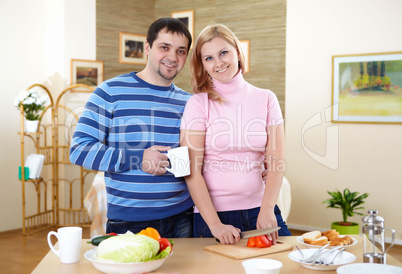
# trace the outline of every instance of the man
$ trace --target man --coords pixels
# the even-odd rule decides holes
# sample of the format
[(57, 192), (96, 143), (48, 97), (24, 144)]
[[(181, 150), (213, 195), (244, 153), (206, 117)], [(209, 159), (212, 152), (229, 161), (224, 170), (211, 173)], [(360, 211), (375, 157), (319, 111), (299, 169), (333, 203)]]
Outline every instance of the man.
[(128, 230), (136, 233), (147, 227), (153, 227), (159, 231), (162, 237), (191, 237), (193, 204), (184, 179), (175, 177), (165, 169), (169, 164), (165, 151), (171, 148), (179, 146), (179, 127), (185, 104), (191, 95), (172, 84), (173, 79), (184, 67), (192, 40), (191, 35), (185, 25), (177, 19), (169, 18), (160, 18), (149, 27), (144, 51), (148, 58), (146, 66), (140, 73), (133, 72), (115, 77), (104, 82), (92, 93), (79, 120), (72, 141), (70, 151), (70, 162), (94, 170), (104, 171), (108, 205), (107, 214), (108, 219), (106, 232), (124, 233)]

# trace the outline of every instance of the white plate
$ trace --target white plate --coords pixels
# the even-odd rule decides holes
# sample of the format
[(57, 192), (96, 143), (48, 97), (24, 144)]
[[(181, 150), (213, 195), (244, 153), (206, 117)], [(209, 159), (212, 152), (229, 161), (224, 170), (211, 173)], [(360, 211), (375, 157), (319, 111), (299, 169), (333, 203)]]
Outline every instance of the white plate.
[[(356, 260), (356, 256), (354, 254), (344, 251), (335, 258), (334, 263), (327, 266), (325, 265), (315, 265), (313, 266), (309, 263), (304, 263), (300, 262), (302, 257), (301, 256), (300, 252), (297, 250), (288, 254), (288, 257), (292, 260), (299, 263), (301, 265), (306, 268), (317, 270), (334, 270), (343, 265), (352, 263)], [(307, 258), (313, 254), (318, 248), (313, 249), (313, 248), (309, 249), (303, 249), (301, 250), (303, 254), (304, 258)], [(337, 252), (338, 251), (333, 251), (328, 255), (328, 259), (331, 259)]]
[[(302, 236), (298, 236), (300, 237), (297, 237), (297, 241), (302, 244), (310, 248), (318, 248), (321, 246), (317, 245), (313, 245), (305, 243)], [(348, 245), (343, 246), (345, 247), (349, 247), (353, 246), (357, 244), (357, 240), (355, 238), (351, 237), (353, 241), (352, 244)], [(331, 249), (336, 247), (340, 247), (338, 246), (328, 246), (327, 248)], [(345, 235), (341, 235), (338, 237), (342, 238), (346, 236)]]
[(133, 263), (118, 263), (102, 262), (97, 260), (96, 248), (87, 251), (84, 255), (85, 258), (91, 262), (96, 269), (104, 273), (136, 273), (151, 272), (159, 268), (164, 262), (168, 258), (173, 254), (173, 252), (169, 254), (166, 258), (155, 260), (145, 262)]
[(337, 269), (337, 273), (340, 274), (380, 274), (378, 273), (385, 274), (401, 274), (402, 272), (402, 268), (390, 265), (379, 264), (369, 263), (357, 263), (355, 264), (351, 264), (342, 266)]

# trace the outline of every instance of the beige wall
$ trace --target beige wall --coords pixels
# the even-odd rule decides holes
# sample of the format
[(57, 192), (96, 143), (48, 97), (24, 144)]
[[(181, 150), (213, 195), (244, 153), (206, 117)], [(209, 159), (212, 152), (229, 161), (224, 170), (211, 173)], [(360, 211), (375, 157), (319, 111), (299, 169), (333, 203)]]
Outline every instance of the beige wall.
[[(328, 229), (332, 221), (342, 220), (341, 212), (337, 209), (327, 209), (321, 202), (328, 197), (327, 190), (343, 189), (347, 187), (354, 191), (370, 193), (365, 205), (366, 209), (378, 209), (380, 215), (385, 218), (385, 226), (396, 229), (398, 242), (402, 245), (402, 220), (401, 216), (402, 204), (402, 171), (401, 167), (402, 161), (402, 126), (398, 124), (334, 124), (330, 122), (331, 116), (325, 115), (325, 111), (331, 106), (331, 55), (402, 51), (402, 36), (397, 34), (402, 23), (400, 12), (402, 8), (402, 2), (398, 0), (387, 0), (379, 2), (375, 0), (335, 1), (312, 0), (306, 1), (288, 0), (287, 11), (286, 105), (287, 171), (286, 175), (292, 186), (292, 207), (288, 222), (294, 227)], [(316, 126), (306, 129), (315, 124), (313, 116), (321, 115), (322, 122), (318, 121)], [(361, 215), (350, 219), (360, 223)]]
[[(53, 98), (57, 98), (61, 91), (70, 84), (70, 62), (72, 58), (79, 59), (94, 60), (96, 56), (95, 37), (95, 0), (40, 0), (36, 1), (26, 0), (18, 1), (0, 1), (0, 21), (2, 41), (7, 41), (0, 44), (0, 59), (2, 63), (0, 67), (0, 72), (2, 83), (0, 90), (1, 97), (0, 104), (0, 170), (1, 177), (0, 182), (0, 231), (22, 228), (22, 203), (21, 184), (18, 178), (18, 167), (20, 163), (20, 139), (18, 134), (20, 125), (19, 112), (13, 105), (14, 100), (21, 90), (24, 90), (34, 83), (41, 83), (48, 87), (52, 93)], [(33, 183), (26, 183), (26, 190), (28, 214), (32, 214), (36, 208), (36, 192)], [(24, 138), (27, 145), (27, 154), (34, 153), (32, 142), (29, 138)], [(49, 173), (44, 169), (42, 175)]]
[[(255, 86), (271, 89), (278, 97), (284, 113), (285, 109), (285, 55), (286, 33), (286, 1), (282, 0), (258, 1), (221, 0), (211, 1), (198, 1), (186, 0), (182, 1), (166, 0), (155, 0), (155, 9), (156, 17), (166, 17), (171, 15), (171, 12), (185, 10), (194, 9), (195, 13), (195, 39), (203, 28), (209, 24), (214, 23), (222, 23), (229, 27), (236, 35), (241, 40), (250, 40), (250, 72), (245, 75), (245, 79)], [(175, 82), (177, 85), (190, 91), (190, 82), (189, 61), (186, 66)]]
[[(226, 25), (237, 35), (240, 40), (250, 40), (250, 72), (244, 76), (251, 83), (262, 88), (269, 88), (277, 94), (284, 113), (285, 107), (285, 44), (286, 2), (282, 0), (260, 1), (250, 1), (245, 7), (245, 2), (236, 0), (200, 1), (185, 0), (181, 1), (165, 0), (149, 1), (145, 0), (132, 2), (128, 0), (115, 1), (97, 0), (97, 59), (105, 61), (105, 79), (124, 73), (141, 70), (144, 66), (123, 64), (119, 64), (118, 51), (118, 38), (119, 32), (125, 32), (146, 35), (148, 26), (157, 18), (171, 16), (171, 12), (193, 9), (195, 13), (195, 38), (206, 25), (213, 23), (222, 23)], [(186, 65), (173, 83), (191, 93), (189, 63), (189, 57)]]
[(137, 1), (127, 0), (112, 1), (106, 0), (96, 0), (96, 59), (104, 62), (104, 80), (109, 79), (115, 76), (133, 71), (139, 71), (143, 69), (144, 65), (119, 64), (119, 32), (146, 35), (148, 27), (154, 20), (155, 16), (154, 7), (154, 1), (144, 0), (135, 0)]

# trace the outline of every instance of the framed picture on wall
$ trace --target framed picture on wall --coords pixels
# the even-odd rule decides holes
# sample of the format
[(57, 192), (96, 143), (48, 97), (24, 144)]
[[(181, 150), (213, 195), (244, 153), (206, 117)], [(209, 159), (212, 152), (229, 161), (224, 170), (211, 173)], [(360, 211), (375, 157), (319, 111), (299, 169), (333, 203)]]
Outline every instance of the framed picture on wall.
[(332, 122), (359, 123), (402, 123), (402, 52), (392, 52), (390, 53), (356, 54), (357, 55), (340, 55), (332, 57), (333, 74), (332, 81)]
[(250, 41), (248, 40), (240, 40), (240, 43), (243, 49), (243, 50), (245, 57), (245, 69), (244, 73), (248, 73), (249, 72), (249, 68), (250, 52)]
[(193, 42), (191, 46), (191, 50), (195, 39), (194, 34), (194, 10), (186, 10), (182, 11), (172, 12), (171, 15), (172, 18), (176, 18), (183, 22), (188, 28), (191, 34)]
[(132, 64), (145, 65), (147, 60), (147, 56), (144, 52), (145, 48), (146, 35), (134, 34), (120, 32), (119, 39), (120, 43), (119, 44), (119, 62), (125, 64)]
[[(71, 85), (82, 84), (90, 86), (95, 88), (102, 83), (103, 79), (103, 61), (84, 60), (76, 59), (71, 59)], [(86, 92), (78, 89), (73, 90), (75, 91)]]

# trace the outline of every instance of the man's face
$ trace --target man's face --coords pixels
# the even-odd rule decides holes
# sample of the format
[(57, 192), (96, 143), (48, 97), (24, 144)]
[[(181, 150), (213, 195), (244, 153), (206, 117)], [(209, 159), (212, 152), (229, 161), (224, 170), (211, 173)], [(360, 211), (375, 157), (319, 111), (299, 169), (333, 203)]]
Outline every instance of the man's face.
[(181, 71), (185, 64), (187, 57), (187, 51), (188, 39), (183, 35), (174, 34), (170, 32), (168, 34), (165, 30), (161, 30), (158, 35), (157, 39), (153, 42), (152, 49), (146, 41), (145, 53), (148, 55), (148, 63), (155, 78), (154, 80), (162, 86), (170, 85), (175, 76)]

